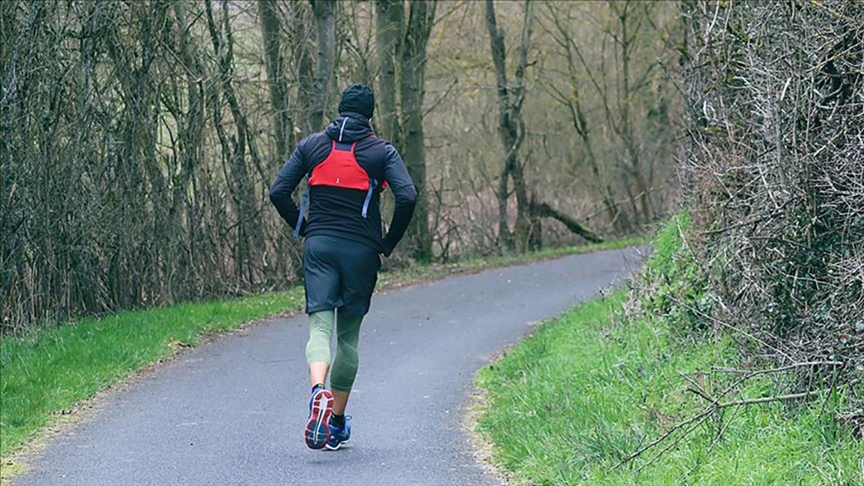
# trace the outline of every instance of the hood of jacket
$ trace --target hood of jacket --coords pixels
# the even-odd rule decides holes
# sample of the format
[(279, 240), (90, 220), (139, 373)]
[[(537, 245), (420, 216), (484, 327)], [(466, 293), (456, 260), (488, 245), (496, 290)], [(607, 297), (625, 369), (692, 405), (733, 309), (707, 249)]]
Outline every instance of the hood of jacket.
[(325, 128), (326, 134), (332, 139), (341, 142), (350, 143), (361, 140), (373, 134), (369, 121), (366, 117), (360, 114), (347, 112), (342, 113)]

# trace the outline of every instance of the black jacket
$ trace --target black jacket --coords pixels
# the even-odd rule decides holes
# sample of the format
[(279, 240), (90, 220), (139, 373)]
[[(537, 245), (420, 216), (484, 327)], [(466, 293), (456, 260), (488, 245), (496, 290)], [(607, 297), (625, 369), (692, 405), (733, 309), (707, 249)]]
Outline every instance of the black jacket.
[[(400, 155), (390, 143), (374, 136), (367, 120), (364, 116), (352, 113), (343, 113), (322, 132), (310, 135), (302, 140), (282, 168), (270, 188), (270, 200), (284, 219), (293, 229), (298, 221), (299, 210), (292, 197), (293, 191), (304, 177), (311, 173), (312, 169), (326, 159), (332, 149), (332, 140), (349, 143), (357, 142), (354, 154), (359, 165), (366, 171), (370, 178), (379, 181), (379, 188), (375, 190), (365, 219), (361, 214), (366, 192), (359, 190), (325, 186), (313, 186), (310, 191), (308, 216), (302, 221), (300, 234), (304, 236), (323, 235), (342, 237), (363, 243), (388, 257), (402, 237), (412, 217), (417, 197), (416, 190)], [(388, 234), (383, 238), (380, 210), (380, 181), (386, 181), (395, 198), (395, 210)]]

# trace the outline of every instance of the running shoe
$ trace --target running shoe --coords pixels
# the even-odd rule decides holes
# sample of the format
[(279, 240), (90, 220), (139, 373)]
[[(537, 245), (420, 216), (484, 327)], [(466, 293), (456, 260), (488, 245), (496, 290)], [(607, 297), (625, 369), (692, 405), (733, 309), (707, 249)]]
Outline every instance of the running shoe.
[(345, 443), (349, 441), (351, 433), (350, 421), (351, 417), (346, 416), (344, 422), (344, 427), (337, 427), (332, 421), (329, 423), (330, 435), (329, 439), (326, 444), (327, 450), (333, 451), (338, 449)]
[(331, 435), (329, 421), (332, 409), (333, 401), (333, 396), (331, 392), (322, 388), (314, 390), (310, 398), (309, 417), (305, 430), (305, 437), (306, 445), (312, 449), (322, 449), (327, 445)]

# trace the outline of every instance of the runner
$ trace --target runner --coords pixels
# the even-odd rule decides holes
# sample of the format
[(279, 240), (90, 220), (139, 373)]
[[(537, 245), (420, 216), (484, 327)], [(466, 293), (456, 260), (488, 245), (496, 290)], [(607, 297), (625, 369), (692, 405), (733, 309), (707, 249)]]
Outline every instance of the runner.
[[(350, 438), (351, 426), (345, 411), (358, 367), (358, 345), (360, 325), (369, 308), (381, 263), (380, 255), (389, 256), (402, 237), (411, 219), (416, 201), (416, 190), (399, 153), (390, 143), (375, 136), (369, 126), (374, 110), (374, 97), (370, 88), (362, 84), (352, 84), (342, 93), (338, 117), (322, 132), (308, 136), (300, 142), (270, 188), (270, 199), (282, 217), (294, 230), (295, 236), (305, 237), (304, 254), (304, 271), (306, 303), (310, 332), (306, 352), (312, 389), (305, 438), (307, 446), (313, 449), (337, 449)], [(380, 210), (380, 193), (389, 185), (395, 197), (395, 209), (389, 230), (383, 238)], [(291, 197), (294, 190), (305, 176), (308, 184), (299, 209)], [(337, 331), (337, 348), (335, 359), (331, 361), (330, 345), (334, 324)], [(324, 386), (330, 371), (330, 391)], [(303, 213), (308, 200), (308, 214)]]

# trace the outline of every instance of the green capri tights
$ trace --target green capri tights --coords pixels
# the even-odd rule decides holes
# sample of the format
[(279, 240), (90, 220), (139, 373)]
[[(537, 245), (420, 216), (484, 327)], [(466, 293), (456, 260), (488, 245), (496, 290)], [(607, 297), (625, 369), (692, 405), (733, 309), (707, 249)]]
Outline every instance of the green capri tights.
[(309, 315), (309, 339), (306, 346), (307, 363), (322, 362), (331, 363), (330, 345), (334, 322), (337, 328), (337, 352), (330, 371), (330, 385), (333, 390), (349, 392), (352, 388), (359, 364), (358, 348), (360, 325), (364, 316), (346, 316), (340, 314), (336, 321), (336, 312), (332, 310), (328, 310), (313, 313)]

